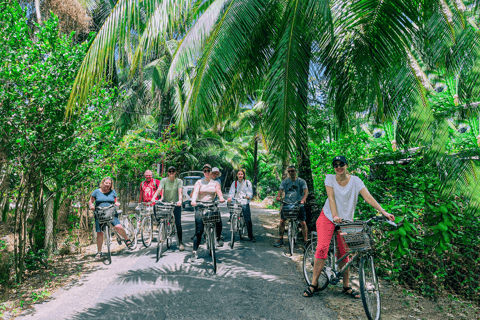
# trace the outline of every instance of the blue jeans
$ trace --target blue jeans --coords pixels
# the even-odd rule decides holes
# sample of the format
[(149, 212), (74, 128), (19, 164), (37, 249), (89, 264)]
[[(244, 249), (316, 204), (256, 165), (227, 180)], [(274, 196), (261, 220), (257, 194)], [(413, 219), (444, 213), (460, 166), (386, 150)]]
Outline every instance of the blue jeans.
[[(102, 232), (102, 230), (101, 230), (99, 221), (95, 218), (95, 222), (96, 230), (97, 234), (99, 232)], [(119, 221), (118, 217), (115, 216), (113, 219), (112, 223), (114, 227), (115, 226), (120, 225), (120, 221)]]

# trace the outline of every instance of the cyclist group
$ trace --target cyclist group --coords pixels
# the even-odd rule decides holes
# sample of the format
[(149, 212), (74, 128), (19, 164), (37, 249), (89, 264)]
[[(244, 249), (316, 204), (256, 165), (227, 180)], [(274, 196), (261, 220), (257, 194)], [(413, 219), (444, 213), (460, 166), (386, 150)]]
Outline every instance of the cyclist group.
[[(352, 221), (359, 194), (374, 208), (384, 215), (389, 221), (394, 221), (395, 217), (383, 209), (371, 195), (359, 177), (349, 174), (347, 170), (348, 164), (345, 156), (335, 156), (332, 163), (335, 174), (327, 174), (325, 180), (325, 187), (328, 196), (320, 215), (316, 222), (316, 228), (318, 239), (315, 256), (312, 282), (303, 293), (303, 297), (311, 297), (318, 290), (318, 279), (325, 264), (330, 243), (335, 229), (335, 225), (345, 220)], [(145, 171), (145, 181), (141, 182), (139, 202), (155, 204), (157, 200), (176, 203), (174, 213), (180, 252), (185, 248), (182, 239), (181, 214), (182, 194), (183, 182), (176, 177), (176, 167), (170, 166), (167, 171), (168, 176), (160, 181), (154, 179), (151, 170)], [(195, 208), (195, 234), (193, 238), (192, 260), (196, 259), (198, 249), (204, 229), (203, 221), (197, 206), (197, 201), (206, 202), (212, 202), (218, 197), (219, 202), (225, 202), (221, 189), (220, 178), (221, 174), (218, 168), (205, 163), (203, 170), (204, 177), (195, 183), (191, 203)], [(288, 177), (281, 182), (276, 201), (280, 201), (283, 191), (286, 203), (300, 203), (298, 218), (305, 243), (309, 240), (306, 222), (306, 213), (304, 207), (308, 194), (308, 189), (305, 181), (297, 176), (297, 172), (294, 166), (287, 167)], [(242, 206), (242, 212), (247, 226), (248, 236), (252, 243), (256, 241), (253, 235), (251, 215), (249, 203), (253, 195), (252, 184), (246, 178), (245, 169), (239, 169), (236, 174), (236, 180), (232, 183), (227, 200), (229, 202), (235, 199), (243, 199)], [(89, 203), (90, 208), (109, 206), (113, 204), (119, 206), (111, 177), (105, 177), (100, 184), (100, 188), (95, 190), (92, 194)], [(353, 298), (359, 298), (359, 293), (352, 289), (349, 284), (349, 273), (347, 268), (343, 278), (343, 293)], [(285, 227), (285, 220), (281, 209), (279, 232), (279, 240), (273, 245), (277, 247), (282, 246)], [(131, 242), (128, 238), (118, 219), (114, 218), (113, 224), (119, 233), (125, 240), (126, 245), (130, 246)], [(101, 253), (103, 237), (97, 218), (96, 220), (97, 242), (98, 252), (96, 257), (99, 258)], [(342, 256), (348, 251), (341, 235), (337, 233), (338, 250), (337, 256)], [(221, 220), (216, 224), (217, 246), (223, 246), (222, 224)], [(348, 263), (347, 258), (343, 263)]]

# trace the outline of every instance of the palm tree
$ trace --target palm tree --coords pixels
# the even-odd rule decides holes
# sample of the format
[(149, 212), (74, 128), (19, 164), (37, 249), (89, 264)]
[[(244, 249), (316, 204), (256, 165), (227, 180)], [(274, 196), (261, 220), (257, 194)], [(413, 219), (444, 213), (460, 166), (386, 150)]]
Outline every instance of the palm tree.
[[(326, 104), (333, 109), (340, 126), (344, 125), (349, 114), (360, 111), (368, 111), (379, 121), (401, 115), (412, 120), (399, 128), (405, 131), (403, 143), (415, 133), (416, 137), (426, 140), (432, 131), (431, 110), (427, 94), (433, 90), (422, 66), (432, 67), (438, 65), (447, 70), (464, 70), (469, 61), (478, 61), (479, 44), (475, 21), (472, 17), (478, 3), (474, 2), (468, 7), (458, 5), (457, 1), (434, 1), (428, 2), (405, 0), (320, 1), (316, 0), (228, 0), (206, 1), (148, 1), (136, 7), (131, 0), (120, 0), (95, 39), (75, 83), (69, 103), (71, 107), (83, 101), (97, 79), (106, 76), (108, 61), (115, 61), (115, 51), (136, 44), (135, 56), (131, 63), (133, 68), (160, 43), (175, 35), (182, 40), (172, 59), (165, 90), (171, 90), (183, 82), (185, 100), (175, 105), (176, 122), (182, 131), (192, 124), (211, 123), (219, 111), (230, 112), (254, 93), (263, 104), (262, 117), (269, 148), (281, 153), (283, 159), (296, 154), (300, 166), (299, 170), (312, 190), (314, 186), (309, 161), (306, 118), (308, 95), (308, 77), (312, 68), (323, 69), (327, 84)], [(138, 42), (132, 43), (131, 28), (139, 35)], [(472, 90), (464, 83), (465, 97)]]

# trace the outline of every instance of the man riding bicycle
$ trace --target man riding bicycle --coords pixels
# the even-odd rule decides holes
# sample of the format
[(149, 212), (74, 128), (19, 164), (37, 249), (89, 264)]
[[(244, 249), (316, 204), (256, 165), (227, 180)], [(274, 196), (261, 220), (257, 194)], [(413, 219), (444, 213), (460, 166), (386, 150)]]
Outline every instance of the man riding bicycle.
[[(306, 182), (302, 179), (297, 176), (297, 172), (295, 166), (292, 165), (287, 168), (288, 176), (286, 179), (281, 182), (280, 188), (278, 192), (276, 200), (281, 202), (281, 195), (284, 190), (285, 194), (285, 202), (293, 204), (299, 202), (300, 202), (300, 208), (298, 218), (300, 220), (300, 224), (304, 241), (307, 242), (308, 240), (308, 231), (306, 223), (306, 214), (304, 204), (308, 195), (308, 188)], [(284, 245), (283, 241), (283, 237), (285, 229), (285, 219), (283, 213), (283, 206), (281, 212), (281, 217), (279, 229), (279, 239), (274, 245), (275, 247), (279, 247)]]

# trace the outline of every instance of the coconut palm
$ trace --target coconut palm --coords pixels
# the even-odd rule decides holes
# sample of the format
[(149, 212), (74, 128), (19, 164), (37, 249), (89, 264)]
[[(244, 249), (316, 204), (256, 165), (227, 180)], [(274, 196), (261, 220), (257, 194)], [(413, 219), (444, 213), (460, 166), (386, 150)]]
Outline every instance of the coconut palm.
[[(307, 125), (308, 77), (312, 68), (322, 69), (327, 82), (326, 104), (333, 109), (339, 124), (343, 125), (350, 114), (360, 111), (369, 111), (378, 121), (399, 116), (407, 121), (398, 128), (403, 132), (399, 144), (408, 142), (412, 138), (427, 140), (434, 130), (433, 112), (427, 95), (434, 90), (427, 76), (428, 70), (439, 66), (449, 72), (463, 72), (478, 59), (479, 44), (474, 17), (477, 1), (464, 5), (459, 1), (363, 0), (359, 1), (275, 0), (159, 1), (149, 1), (138, 4), (130, 0), (120, 0), (95, 39), (79, 73), (69, 103), (71, 107), (83, 101), (97, 79), (105, 76), (115, 60), (115, 50), (129, 50), (133, 45), (136, 49), (131, 64), (133, 70), (161, 43), (175, 36), (181, 41), (172, 59), (165, 90), (184, 90), (184, 99), (174, 105), (176, 122), (181, 130), (204, 123), (211, 125), (220, 109), (224, 115), (254, 94), (262, 104), (262, 118), (269, 148), (281, 152), (283, 160), (293, 153), (297, 155), (301, 174), (307, 181), (309, 188), (313, 189), (308, 150)], [(461, 90), (465, 99), (473, 89), (465, 82)], [(138, 41), (132, 41), (132, 29), (138, 36)]]

